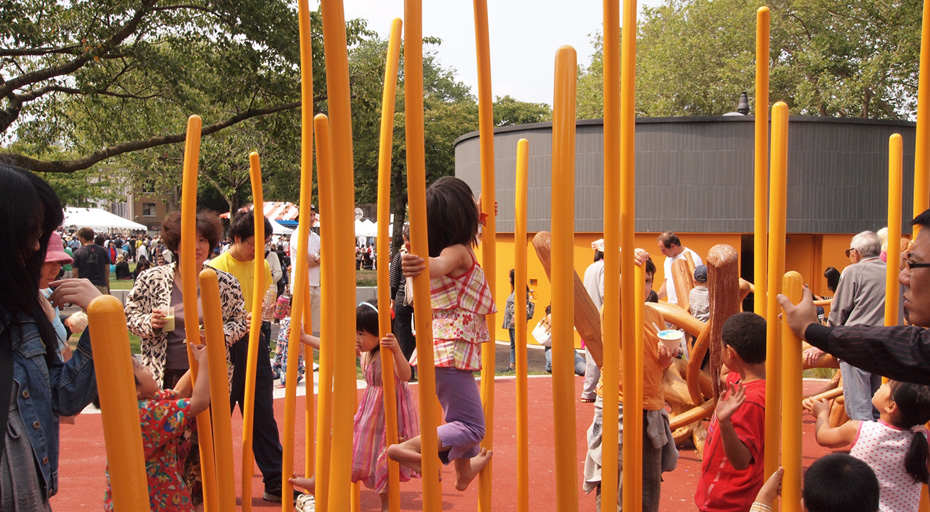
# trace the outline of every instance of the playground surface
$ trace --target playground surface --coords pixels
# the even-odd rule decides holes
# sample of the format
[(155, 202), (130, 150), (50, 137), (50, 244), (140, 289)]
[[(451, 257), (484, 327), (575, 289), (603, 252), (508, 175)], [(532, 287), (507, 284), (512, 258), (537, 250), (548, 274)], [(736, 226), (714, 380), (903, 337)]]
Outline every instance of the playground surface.
[[(78, 416), (74, 425), (61, 425), (61, 451), (59, 493), (50, 501), (54, 511), (100, 510), (104, 493), (106, 456), (100, 414), (85, 413)], [(556, 487), (553, 448), (555, 444), (552, 416), (552, 379), (547, 375), (528, 377), (530, 504), (531, 510), (554, 510)], [(515, 497), (517, 492), (515, 378), (511, 376), (498, 376), (495, 383), (493, 440), (494, 444), (492, 503), (494, 512), (516, 510)], [(701, 464), (695, 450), (690, 445), (681, 451), (677, 470), (664, 475), (661, 512), (694, 510), (693, 499)], [(594, 511), (594, 494), (584, 495), (581, 489), (581, 478), (586, 448), (585, 434), (593, 416), (593, 404), (576, 402), (575, 412), (576, 432), (574, 440), (558, 440), (576, 443), (579, 504), (579, 512)], [(477, 510), (478, 489), (477, 480), (463, 493), (452, 488), (454, 476), (451, 466), (443, 466), (442, 510)], [(807, 467), (816, 459), (830, 452), (816, 444), (813, 435), (813, 418), (805, 415), (803, 429), (803, 467)], [(422, 511), (421, 481), (417, 479), (400, 484), (401, 511)], [(295, 468), (304, 467), (304, 400), (301, 396), (297, 403)], [(252, 480), (252, 508), (256, 510), (281, 510), (281, 504), (261, 500), (263, 488), (260, 472), (256, 468)], [(380, 510), (380, 501), (374, 491), (361, 487), (361, 511)], [(506, 367), (509, 345), (497, 344), (497, 368)], [(277, 392), (275, 402), (275, 412), (280, 428), (284, 413), (283, 393)], [(233, 440), (241, 439), (241, 417), (237, 411), (232, 416)], [(241, 496), (239, 475), (240, 445), (233, 446), (236, 465), (236, 495)], [(542, 358), (542, 351), (529, 352), (531, 370)], [(805, 393), (816, 391), (822, 383), (805, 381)], [(575, 377), (575, 396), (579, 397), (584, 379)], [(419, 392), (415, 382), (411, 387), (414, 396)], [(303, 382), (298, 393), (303, 395)]]

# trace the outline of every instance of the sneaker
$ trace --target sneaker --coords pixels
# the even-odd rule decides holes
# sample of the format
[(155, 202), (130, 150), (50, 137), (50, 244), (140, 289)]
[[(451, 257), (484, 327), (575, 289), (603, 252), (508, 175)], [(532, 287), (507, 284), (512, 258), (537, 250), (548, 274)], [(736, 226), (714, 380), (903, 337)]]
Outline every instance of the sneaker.
[[(266, 487), (262, 496), (263, 500), (273, 502), (281, 502), (282, 491), (282, 487), (283, 486), (279, 485), (274, 487)], [(301, 493), (295, 490), (292, 498), (293, 502), (296, 502), (297, 498), (303, 493)]]
[(315, 503), (313, 495), (309, 494), (301, 494), (297, 499), (295, 503), (298, 512), (315, 512)]

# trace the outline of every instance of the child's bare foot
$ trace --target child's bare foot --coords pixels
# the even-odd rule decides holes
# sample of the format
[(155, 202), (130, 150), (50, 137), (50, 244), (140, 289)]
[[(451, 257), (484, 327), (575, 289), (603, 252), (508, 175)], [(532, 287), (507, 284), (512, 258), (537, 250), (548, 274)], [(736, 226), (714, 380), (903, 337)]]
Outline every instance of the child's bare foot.
[(315, 494), (315, 477), (305, 478), (299, 478), (293, 477), (288, 480), (293, 486), (302, 488), (307, 490), (311, 494)]
[(465, 491), (473, 480), (483, 469), (490, 462), (493, 451), (486, 449), (482, 449), (480, 453), (471, 459), (456, 459), (455, 463), (456, 475), (456, 481), (455, 486), (458, 491)]
[(408, 447), (406, 442), (399, 444), (395, 444), (388, 447), (387, 452), (388, 457), (393, 460), (406, 467), (410, 468), (416, 472), (422, 474), (421, 463), (421, 454), (415, 450)]

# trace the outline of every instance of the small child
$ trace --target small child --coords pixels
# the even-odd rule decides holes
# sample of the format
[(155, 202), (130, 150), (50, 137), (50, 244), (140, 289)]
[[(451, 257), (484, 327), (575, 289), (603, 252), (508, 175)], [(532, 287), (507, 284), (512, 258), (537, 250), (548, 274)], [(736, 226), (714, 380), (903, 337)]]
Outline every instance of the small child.
[(884, 512), (895, 512), (918, 511), (922, 483), (926, 484), (930, 478), (927, 430), (922, 426), (930, 420), (930, 386), (894, 381), (890, 380), (881, 386), (872, 398), (872, 405), (881, 412), (879, 421), (863, 421), (851, 420), (837, 427), (829, 427), (829, 404), (824, 400), (805, 400), (804, 405), (816, 418), (815, 434), (817, 442), (823, 446), (836, 447), (852, 444), (850, 455), (867, 463), (875, 472), (881, 488), (880, 510)]
[[(272, 361), (272, 372), (275, 378), (279, 380), (278, 388), (284, 388), (286, 384), (286, 377), (288, 346), (290, 333), (290, 316), (280, 319), (280, 326), (275, 349), (275, 354)], [(297, 380), (298, 384), (303, 379), (305, 371), (304, 355), (299, 354), (298, 359), (298, 367)]]
[[(418, 425), (415, 405), (410, 395), (407, 382), (411, 377), (412, 371), (393, 334), (388, 334), (378, 342), (379, 325), (378, 310), (371, 302), (362, 302), (357, 306), (356, 317), (357, 331), (356, 346), (361, 358), (361, 364), (367, 385), (358, 407), (354, 421), (352, 482), (363, 482), (365, 486), (376, 491), (381, 499), (382, 511), (388, 512), (388, 469), (386, 455), (386, 432), (380, 349), (384, 348), (393, 352), (394, 358), (397, 415), (398, 421), (398, 440), (402, 442), (418, 435)], [(290, 478), (292, 484), (307, 489), (312, 493), (315, 487), (315, 478)], [(319, 349), (319, 338), (301, 333), (301, 342)], [(400, 482), (408, 481), (416, 475), (411, 469), (400, 467)]]
[[(801, 508), (805, 512), (878, 512), (880, 491), (878, 480), (870, 467), (862, 461), (844, 453), (835, 453), (823, 457), (814, 462), (804, 474)], [(778, 468), (760, 490), (749, 512), (772, 512), (774, 499), (778, 496), (784, 469)]]
[[(204, 345), (188, 345), (199, 365), (199, 377), (191, 393), (190, 370), (182, 376), (174, 390), (160, 390), (150, 369), (142, 365), (135, 356), (132, 360), (142, 433), (150, 500), (150, 507), (153, 512), (172, 511), (190, 511), (194, 510), (178, 454), (178, 445), (187, 425), (201, 412), (207, 409), (210, 403), (210, 397), (207, 350)], [(104, 509), (110, 511), (114, 510), (108, 472)]]
[[(481, 370), (481, 344), (491, 341), (484, 315), (497, 312), (486, 278), (471, 249), (476, 244), (479, 228), (479, 209), (469, 186), (456, 177), (445, 177), (436, 181), (426, 192), (432, 317), (432, 333), (436, 371), (436, 392), (444, 413), (445, 423), (437, 428), (439, 446), (426, 449), (438, 448), (440, 459), (444, 464), (454, 462), (457, 490), (464, 491), (490, 460), (492, 452), (479, 446), (485, 435), (485, 423), (480, 396), (473, 372)], [(419, 473), (421, 468), (422, 439), (418, 436), (405, 442), (389, 447), (388, 456)], [(424, 260), (418, 255), (408, 253), (401, 258), (405, 277), (415, 277), (425, 269)], [(416, 353), (411, 364), (416, 364)]]
[(709, 291), (707, 285), (707, 269), (706, 265), (698, 265), (695, 269), (693, 274), (695, 287), (689, 292), (689, 305), (692, 316), (703, 322), (707, 322), (710, 316), (709, 309)]
[(743, 311), (728, 318), (722, 328), (722, 339), (725, 347), (723, 358), (726, 374), (722, 372), (721, 377), (726, 379), (726, 388), (721, 394), (708, 430), (701, 473), (694, 501), (701, 511), (745, 511), (750, 507), (763, 482), (763, 464), (765, 401), (766, 322), (760, 315)]

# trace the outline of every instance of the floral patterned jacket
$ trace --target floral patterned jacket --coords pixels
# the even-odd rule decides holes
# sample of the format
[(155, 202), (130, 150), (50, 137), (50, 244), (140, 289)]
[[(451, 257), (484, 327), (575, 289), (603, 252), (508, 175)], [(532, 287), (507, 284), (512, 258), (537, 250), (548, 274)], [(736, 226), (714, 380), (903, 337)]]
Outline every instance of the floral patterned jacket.
[[(125, 310), (129, 330), (141, 338), (142, 361), (153, 373), (158, 385), (162, 387), (166, 364), (167, 344), (167, 333), (163, 331), (159, 333), (154, 332), (151, 323), (152, 312), (158, 307), (170, 305), (176, 264), (172, 264), (154, 267), (140, 274), (127, 298)], [(249, 332), (243, 298), (239, 283), (233, 275), (217, 270), (226, 345), (227, 372), (230, 385), (233, 371), (229, 348)]]

